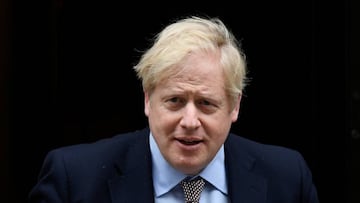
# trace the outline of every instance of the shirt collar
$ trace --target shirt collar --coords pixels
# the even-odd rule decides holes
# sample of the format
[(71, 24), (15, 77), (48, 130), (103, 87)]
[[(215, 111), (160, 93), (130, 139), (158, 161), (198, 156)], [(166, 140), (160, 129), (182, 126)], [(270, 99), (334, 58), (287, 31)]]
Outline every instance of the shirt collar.
[(199, 175), (204, 178), (207, 182), (211, 183), (216, 189), (220, 190), (223, 194), (228, 194), (226, 178), (225, 163), (224, 145), (222, 145), (212, 161), (208, 164), (208, 166), (201, 171)]
[[(152, 158), (152, 170), (154, 186), (155, 196), (158, 197), (168, 192), (179, 183), (182, 179), (186, 178), (186, 175), (178, 171), (174, 168), (165, 160), (160, 151), (153, 137), (152, 133), (150, 133), (150, 147)], [(227, 189), (225, 168), (224, 159), (224, 146), (221, 146), (220, 150), (219, 150), (214, 158), (208, 165), (205, 169), (201, 171), (198, 175), (204, 178), (208, 182), (213, 185), (216, 189), (220, 190), (222, 193), (227, 194)]]

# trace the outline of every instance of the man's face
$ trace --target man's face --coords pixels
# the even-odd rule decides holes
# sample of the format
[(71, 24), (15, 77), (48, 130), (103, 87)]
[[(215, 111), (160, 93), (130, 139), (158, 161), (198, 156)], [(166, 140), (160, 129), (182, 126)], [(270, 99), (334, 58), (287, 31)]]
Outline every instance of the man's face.
[(240, 95), (234, 108), (225, 92), (224, 85), (224, 77), (223, 72), (219, 65), (218, 55), (200, 52), (189, 55), (178, 67), (180, 71), (165, 80), (160, 82), (151, 93), (145, 91), (145, 113), (148, 117), (151, 131), (162, 154), (171, 165), (178, 170), (186, 174), (193, 175), (198, 173), (212, 160), (227, 137), (232, 123), (236, 121), (238, 116), (240, 101)]

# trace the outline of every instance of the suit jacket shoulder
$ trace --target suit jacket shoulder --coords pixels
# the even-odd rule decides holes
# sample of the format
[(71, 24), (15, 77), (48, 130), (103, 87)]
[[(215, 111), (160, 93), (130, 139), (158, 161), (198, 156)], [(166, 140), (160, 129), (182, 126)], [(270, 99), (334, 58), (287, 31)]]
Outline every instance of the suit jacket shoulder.
[(316, 190), (312, 180), (312, 175), (305, 161), (300, 153), (292, 149), (280, 146), (269, 145), (260, 143), (238, 136), (234, 134), (230, 134), (225, 143), (225, 155), (228, 179), (229, 190), (236, 202), (246, 201), (255, 202), (309, 202), (318, 202), (317, 197)]
[(114, 202), (118, 201), (123, 202), (130, 202), (125, 198), (130, 198), (129, 190), (133, 189), (138, 186), (131, 183), (127, 178), (132, 176), (142, 182), (142, 186), (145, 191), (143, 196), (136, 197), (142, 199), (137, 202), (149, 202), (146, 198), (152, 197), (151, 162), (148, 141), (149, 129), (144, 130), (128, 133), (118, 135), (111, 138), (103, 139), (93, 143), (74, 145), (60, 148), (50, 151), (46, 157), (39, 177), (39, 181), (32, 190), (29, 195), (30, 202), (41, 202), (45, 200), (52, 203), (63, 202)]

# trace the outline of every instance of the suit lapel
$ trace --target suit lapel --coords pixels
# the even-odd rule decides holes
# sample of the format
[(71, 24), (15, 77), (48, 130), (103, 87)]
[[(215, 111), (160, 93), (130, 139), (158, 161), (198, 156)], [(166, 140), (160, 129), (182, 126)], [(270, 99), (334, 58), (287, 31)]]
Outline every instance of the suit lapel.
[(250, 155), (243, 149), (247, 147), (242, 145), (240, 141), (235, 139), (231, 134), (225, 144), (225, 161), (227, 174), (229, 195), (231, 202), (248, 203), (262, 203), (266, 202), (266, 192), (267, 190), (266, 179), (253, 173), (252, 170), (254, 167), (256, 162), (255, 158)]
[(148, 131), (144, 131), (137, 139), (133, 146), (130, 148), (125, 157), (125, 159), (119, 161), (116, 166), (120, 174), (119, 176), (109, 181), (109, 187), (113, 203), (123, 203), (146, 202), (153, 202), (154, 198), (153, 193), (152, 171), (151, 164), (151, 155), (149, 147)]

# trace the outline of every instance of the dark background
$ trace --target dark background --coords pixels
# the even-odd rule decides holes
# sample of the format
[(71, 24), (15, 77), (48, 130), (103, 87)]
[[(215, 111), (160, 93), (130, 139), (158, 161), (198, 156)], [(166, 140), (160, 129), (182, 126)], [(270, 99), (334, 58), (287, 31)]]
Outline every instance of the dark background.
[(248, 62), (249, 76), (253, 79), (245, 92), (239, 119), (231, 131), (257, 141), (289, 147), (302, 152), (311, 169), (321, 202), (360, 203), (360, 156), (359, 113), (360, 109), (359, 72), (359, 6), (355, 5), (355, 1), (323, 2), (319, 0), (309, 1), (246, 1), (242, 2), (210, 1), (197, 5), (193, 2), (170, 1), (159, 4), (139, 2), (107, 1), (68, 1), (64, 0), (34, 1), (15, 1), (5, 0), (0, 2), (0, 49), (0, 129), (1, 187), (0, 202), (26, 202), (28, 193), (35, 183), (44, 157), (49, 150), (66, 145), (88, 142), (145, 127), (147, 122), (143, 112), (143, 99), (141, 86), (132, 69), (140, 57), (140, 52), (150, 46), (149, 40), (167, 24), (178, 17), (196, 14), (220, 17), (242, 43)]

